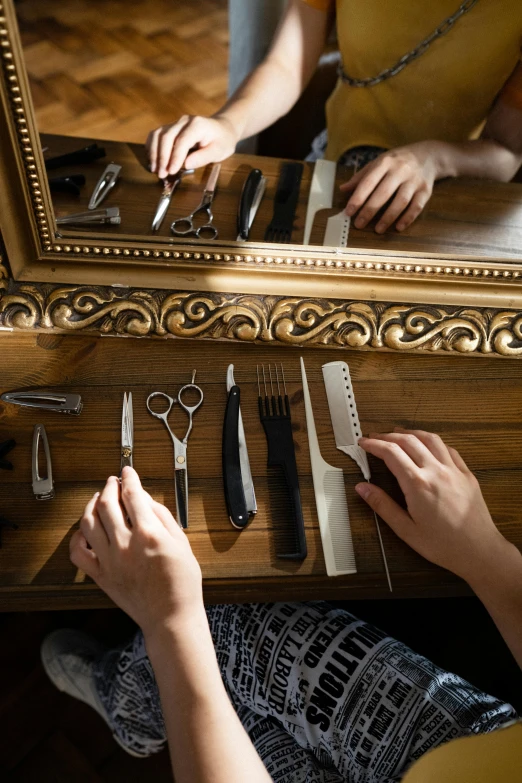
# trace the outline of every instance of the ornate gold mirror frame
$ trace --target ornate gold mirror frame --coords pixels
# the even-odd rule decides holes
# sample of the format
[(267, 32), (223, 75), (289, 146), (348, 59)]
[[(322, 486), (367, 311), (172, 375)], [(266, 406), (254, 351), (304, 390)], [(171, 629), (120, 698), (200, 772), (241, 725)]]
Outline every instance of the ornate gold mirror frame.
[(297, 246), (257, 245), (251, 243), (173, 244), (160, 240), (129, 236), (112, 239), (81, 235), (65, 240), (58, 238), (12, 0), (0, 0), (0, 227), (4, 244), (0, 259), (0, 327), (153, 336), (199, 337), (405, 351), (434, 351), (516, 357), (522, 353), (522, 263), (492, 258), (481, 259), (465, 256), (349, 250), (337, 252)]

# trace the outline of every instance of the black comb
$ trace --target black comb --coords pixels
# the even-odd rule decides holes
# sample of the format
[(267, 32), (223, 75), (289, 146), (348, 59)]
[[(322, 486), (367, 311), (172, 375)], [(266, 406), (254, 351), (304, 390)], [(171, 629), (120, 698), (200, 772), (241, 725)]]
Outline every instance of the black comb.
[(267, 392), (265, 371), (262, 367), (265, 394), (262, 398), (259, 371), (257, 367), (259, 396), (258, 401), (260, 419), (265, 432), (268, 448), (269, 488), (277, 557), (292, 560), (303, 560), (307, 555), (307, 548), (302, 510), (299, 484), (291, 422), (290, 407), (282, 365), (281, 370), (285, 396), (281, 396), (277, 366), (275, 369), (278, 391), (277, 397), (274, 393), (271, 366), (269, 366), (271, 397)]

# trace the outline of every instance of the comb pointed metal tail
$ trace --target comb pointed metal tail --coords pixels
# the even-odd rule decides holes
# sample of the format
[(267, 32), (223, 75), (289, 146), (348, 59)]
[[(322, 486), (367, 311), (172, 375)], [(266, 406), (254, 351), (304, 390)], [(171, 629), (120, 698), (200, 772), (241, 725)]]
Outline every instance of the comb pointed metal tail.
[(301, 357), (301, 369), (313, 482), (325, 562), (328, 576), (337, 576), (345, 574), (352, 574), (357, 572), (344, 483), (343, 471), (328, 464), (321, 456), (317, 436), (304, 363)]

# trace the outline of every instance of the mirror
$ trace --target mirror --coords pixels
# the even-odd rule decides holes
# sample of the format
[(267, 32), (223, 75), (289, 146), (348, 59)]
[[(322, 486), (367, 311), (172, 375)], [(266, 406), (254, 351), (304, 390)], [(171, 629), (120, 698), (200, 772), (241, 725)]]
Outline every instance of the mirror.
[[(145, 242), (159, 241), (173, 245), (233, 245), (238, 237), (237, 214), (242, 190), (249, 173), (258, 167), (266, 177), (266, 190), (250, 232), (249, 241), (260, 247), (268, 238), (278, 245), (303, 246), (309, 197), (315, 166), (304, 162), (291, 235), (267, 234), (284, 158), (292, 147), (292, 131), (275, 143), (272, 130), (271, 155), (260, 157), (247, 150), (223, 161), (212, 208), (218, 239), (172, 236), (171, 223), (191, 213), (200, 202), (213, 167), (207, 166), (184, 178), (174, 193), (159, 231), (152, 231), (152, 223), (163, 193), (163, 184), (148, 169), (143, 143), (149, 131), (186, 113), (209, 116), (225, 102), (229, 80), (236, 84), (244, 74), (238, 72), (252, 67), (265, 49), (285, 2), (261, 3), (254, 0), (211, 0), (127, 2), (91, 2), (60, 3), (56, 0), (18, 0), (16, 10), (37, 123), (46, 161), (95, 143), (106, 153), (90, 163), (70, 163), (49, 171), (54, 209), (57, 219), (86, 211), (97, 182), (110, 162), (122, 167), (119, 178), (99, 208), (119, 208), (120, 224), (59, 225), (58, 237), (98, 239), (139, 237)], [(350, 228), (346, 249), (392, 253), (436, 254), (518, 261), (522, 256), (522, 184), (446, 178), (436, 183), (432, 198), (420, 218), (401, 234), (393, 229), (380, 236), (375, 231), (375, 220), (364, 229)], [(318, 209), (306, 245), (325, 247), (327, 221), (342, 210), (347, 199), (338, 186), (353, 174), (353, 167), (337, 166), (331, 207)], [(333, 239), (326, 247), (341, 252)], [(305, 126), (292, 126), (295, 134)]]

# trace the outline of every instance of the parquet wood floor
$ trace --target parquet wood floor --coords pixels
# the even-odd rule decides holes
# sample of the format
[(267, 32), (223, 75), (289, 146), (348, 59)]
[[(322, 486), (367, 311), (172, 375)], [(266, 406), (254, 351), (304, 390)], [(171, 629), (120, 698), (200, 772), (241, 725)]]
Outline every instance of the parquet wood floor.
[(228, 72), (228, 23), (227, 0), (66, 0), (20, 0), (16, 6), (39, 131), (142, 143), (151, 129), (175, 120), (184, 113), (212, 114), (226, 99)]

